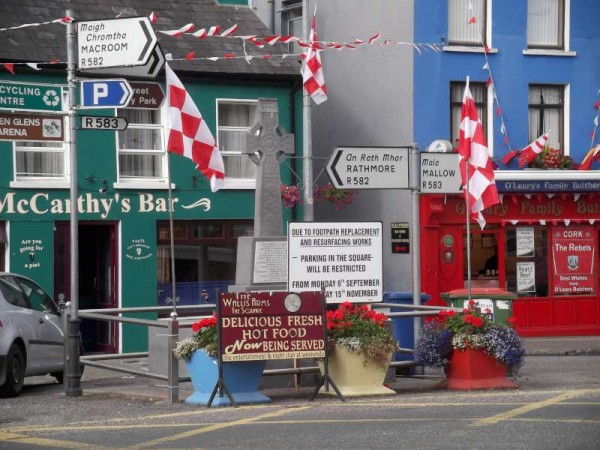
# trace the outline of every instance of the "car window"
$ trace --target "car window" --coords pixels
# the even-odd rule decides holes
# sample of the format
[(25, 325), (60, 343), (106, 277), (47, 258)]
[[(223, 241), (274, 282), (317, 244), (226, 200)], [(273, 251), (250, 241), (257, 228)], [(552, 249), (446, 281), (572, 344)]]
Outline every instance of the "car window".
[(56, 307), (51, 299), (41, 287), (29, 280), (21, 278), (19, 278), (18, 281), (32, 309), (46, 313), (57, 313)]
[(25, 296), (16, 280), (13, 277), (8, 276), (0, 278), (0, 290), (7, 302), (13, 305), (24, 308), (30, 308), (25, 298)]

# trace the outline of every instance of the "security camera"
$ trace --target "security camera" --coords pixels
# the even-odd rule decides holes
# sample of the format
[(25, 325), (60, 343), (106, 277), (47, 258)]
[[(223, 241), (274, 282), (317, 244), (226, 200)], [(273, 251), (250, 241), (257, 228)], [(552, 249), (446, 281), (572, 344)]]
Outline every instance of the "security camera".
[(107, 181), (103, 179), (102, 184), (99, 190), (100, 193), (106, 193), (108, 189)]

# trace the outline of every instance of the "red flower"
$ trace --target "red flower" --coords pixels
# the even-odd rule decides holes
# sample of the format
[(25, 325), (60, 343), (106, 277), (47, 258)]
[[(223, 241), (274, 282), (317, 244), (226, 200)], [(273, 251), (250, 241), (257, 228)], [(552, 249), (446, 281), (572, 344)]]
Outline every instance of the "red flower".
[(439, 316), (444, 317), (448, 315), (448, 311), (446, 310), (440, 310), (438, 314)]
[(512, 316), (508, 318), (507, 317), (506, 322), (511, 326), (517, 325), (516, 324), (516, 318), (514, 316)]
[(475, 305), (475, 301), (471, 299), (471, 300), (468, 301), (468, 305), (471, 307)]
[(455, 316), (455, 311), (453, 310), (448, 310), (447, 313), (448, 316), (451, 317)]
[(472, 323), (474, 327), (478, 328), (483, 327), (484, 322), (482, 318), (480, 317), (475, 317), (472, 319)]
[(472, 324), (473, 322), (474, 317), (472, 315), (468, 314), (464, 316), (464, 321), (468, 324)]

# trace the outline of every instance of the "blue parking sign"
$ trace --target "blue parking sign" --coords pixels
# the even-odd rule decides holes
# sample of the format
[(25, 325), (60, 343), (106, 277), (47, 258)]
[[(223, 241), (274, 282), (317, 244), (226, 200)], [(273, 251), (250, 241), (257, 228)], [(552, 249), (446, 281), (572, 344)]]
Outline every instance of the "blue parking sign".
[(129, 103), (132, 97), (132, 90), (127, 80), (123, 79), (102, 79), (100, 80), (81, 80), (81, 106), (87, 108), (119, 108), (126, 107)]

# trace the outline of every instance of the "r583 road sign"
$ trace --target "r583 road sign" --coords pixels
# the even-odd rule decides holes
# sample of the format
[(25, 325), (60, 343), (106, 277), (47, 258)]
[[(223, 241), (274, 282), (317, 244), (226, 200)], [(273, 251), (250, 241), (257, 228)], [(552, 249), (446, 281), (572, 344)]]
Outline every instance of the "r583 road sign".
[(109, 130), (116, 131), (122, 131), (126, 129), (128, 125), (127, 120), (123, 117), (97, 116), (81, 116), (81, 128), (84, 129)]
[(101, 80), (81, 80), (81, 106), (87, 108), (118, 108), (127, 106), (131, 100), (132, 94), (132, 90), (127, 80), (123, 79), (105, 79)]

